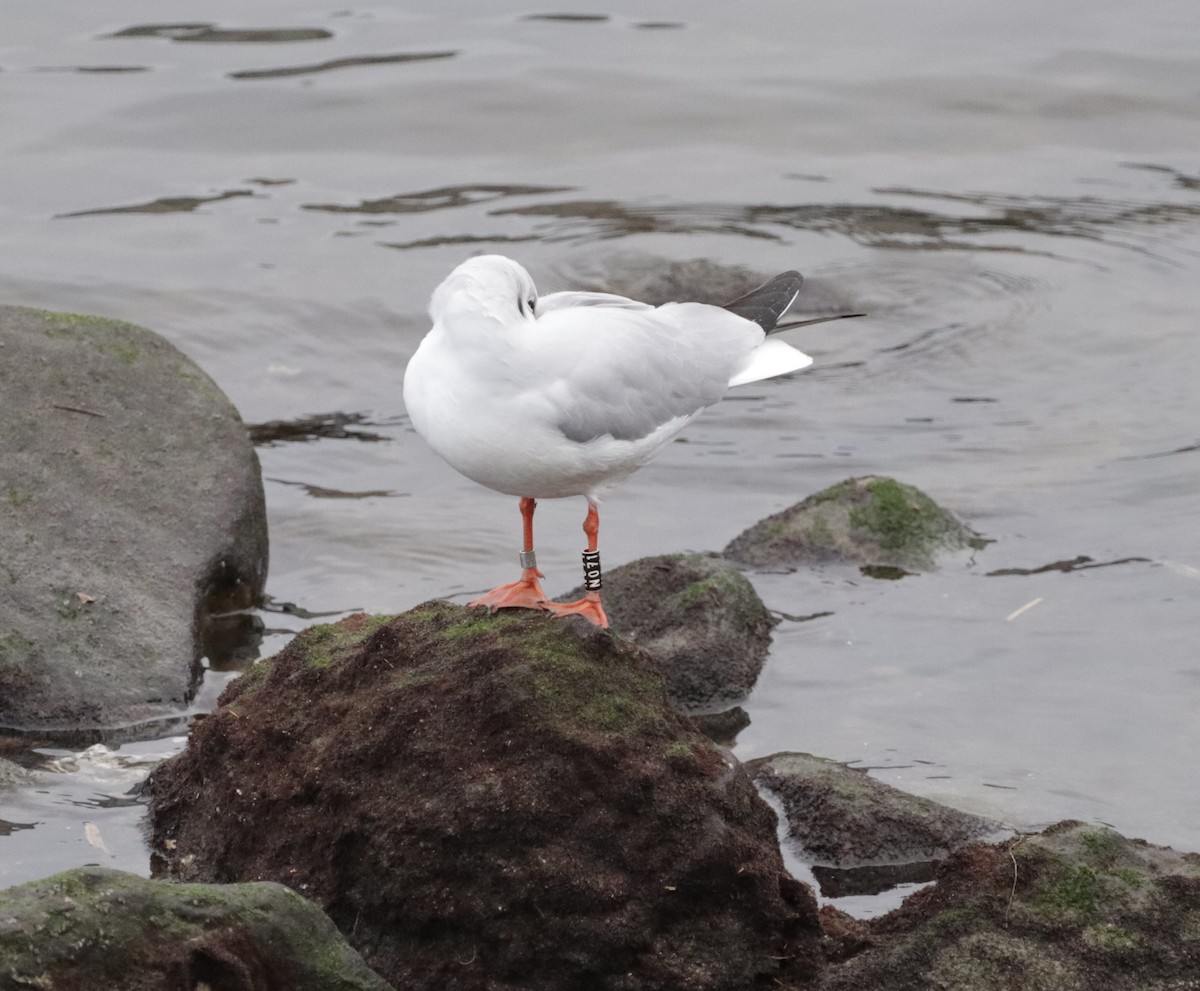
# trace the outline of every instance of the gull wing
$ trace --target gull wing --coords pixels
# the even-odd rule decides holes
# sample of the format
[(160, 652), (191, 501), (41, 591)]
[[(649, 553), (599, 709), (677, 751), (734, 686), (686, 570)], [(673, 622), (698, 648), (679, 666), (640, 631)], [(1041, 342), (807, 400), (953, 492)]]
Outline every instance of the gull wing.
[(621, 441), (637, 441), (669, 427), (664, 439), (725, 394), (731, 377), (742, 368), (746, 355), (764, 339), (762, 329), (720, 308), (697, 303), (596, 307), (586, 303), (582, 306), (552, 307), (529, 326), (519, 362), (531, 377), (525, 395), (528, 401), (546, 404), (542, 416), (567, 438), (582, 444), (607, 436)]
[(543, 295), (537, 300), (536, 311), (539, 315), (555, 310), (562, 310), (577, 307), (609, 307), (632, 310), (653, 310), (654, 306), (619, 295), (601, 292), (563, 291)]

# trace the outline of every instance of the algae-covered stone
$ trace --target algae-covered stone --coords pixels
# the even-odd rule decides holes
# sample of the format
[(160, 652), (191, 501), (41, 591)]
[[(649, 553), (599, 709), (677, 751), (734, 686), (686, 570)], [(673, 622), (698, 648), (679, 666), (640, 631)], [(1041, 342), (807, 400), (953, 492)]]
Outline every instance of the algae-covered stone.
[(844, 561), (871, 566), (921, 570), (934, 567), (939, 553), (981, 546), (978, 536), (916, 488), (886, 477), (868, 476), (849, 479), (809, 497), (786, 510), (762, 520), (735, 538), (724, 550), (724, 556), (741, 564), (757, 567), (784, 567), (829, 561)]
[(816, 862), (829, 865), (890, 864), (943, 858), (966, 843), (1003, 830), (998, 823), (959, 811), (933, 801), (901, 791), (871, 777), (865, 770), (849, 767), (839, 762), (803, 753), (782, 753), (750, 761), (746, 765), (755, 782), (779, 797), (785, 811), (790, 837)]
[(863, 952), (827, 970), (817, 985), (823, 991), (893, 991), (897, 988), (948, 989), (955, 991), (1092, 991), (1158, 991), (1200, 987), (1200, 942), (1191, 930), (1200, 914), (1200, 855), (1184, 854), (1123, 837), (1107, 829), (1067, 821), (1037, 834), (990, 846), (972, 844), (953, 854), (940, 869), (937, 884), (913, 894), (898, 910), (866, 924), (871, 941)]
[(260, 469), (238, 414), (213, 382), (178, 350), (148, 330), (116, 321), (0, 306), (0, 621), (0, 727), (56, 733), (129, 727), (180, 712), (190, 699), (200, 674), (199, 639), (206, 611), (248, 606), (260, 595), (266, 571), (266, 524)]
[(0, 892), (0, 989), (102, 988), (108, 991), (187, 991), (202, 988), (248, 991), (386, 991), (390, 986), (370, 970), (318, 908), (281, 884), (262, 883), (216, 886), (151, 881), (124, 872), (88, 866)]
[(225, 690), (217, 710), (197, 726), (184, 753), (159, 765), (149, 780), (153, 841), (162, 864), (176, 877), (201, 880), (276, 879), (295, 887), (321, 904), (370, 964), (400, 987), (538, 991), (563, 989), (738, 989), (813, 976), (820, 934), (812, 892), (784, 873), (772, 814), (738, 764), (700, 735), (667, 702), (661, 677), (644, 651), (584, 622), (523, 610), (489, 613), (433, 602), (387, 621), (361, 615), (299, 635), (283, 652)]
[[(668, 695), (684, 711), (708, 710), (749, 695), (765, 662), (775, 621), (749, 581), (732, 564), (713, 554), (674, 554), (642, 558), (604, 573), (604, 606), (614, 632), (636, 643), (649, 653), (666, 679)], [(562, 597), (565, 602), (580, 597), (582, 587)]]

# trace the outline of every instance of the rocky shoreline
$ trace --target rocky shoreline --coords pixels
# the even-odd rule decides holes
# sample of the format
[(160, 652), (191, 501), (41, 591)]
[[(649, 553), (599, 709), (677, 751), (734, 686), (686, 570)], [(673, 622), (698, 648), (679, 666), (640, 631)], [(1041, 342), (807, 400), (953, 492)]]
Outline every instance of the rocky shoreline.
[[(850, 478), (745, 531), (721, 554), (672, 555), (635, 561), (605, 576), (612, 632), (527, 611), (488, 614), (435, 600), (396, 616), (357, 615), (305, 630), (275, 657), (253, 665), (224, 691), (215, 710), (196, 722), (185, 752), (158, 765), (144, 787), (155, 880), (89, 866), (0, 892), (0, 988), (405, 988), (747, 991), (751, 989), (1177, 989), (1200, 986), (1200, 859), (1072, 821), (1030, 835), (882, 786), (863, 772), (809, 754), (783, 753), (742, 764), (725, 748), (744, 723), (743, 701), (767, 661), (773, 619), (738, 566), (788, 569), (831, 560), (872, 572), (926, 570), (982, 545), (979, 537), (918, 490), (889, 478)], [(16, 472), (0, 503), (0, 550), (18, 596), (0, 614), (0, 727), (66, 742), (181, 717), (192, 694), (207, 615), (252, 603), (261, 593), (267, 558), (261, 482), (244, 426), (210, 380), (147, 330), (94, 319), (0, 307), (6, 357), (72, 348), (79, 379), (54, 375), (37, 386), (0, 367), (4, 388), (20, 386), (29, 415), (0, 445)], [(871, 921), (846, 916), (785, 870), (777, 816), (764, 794), (783, 809), (783, 839), (812, 863), (823, 895), (924, 882), (899, 908)], [(108, 532), (131, 532), (131, 511), (162, 567), (131, 574)], [(0, 758), (0, 787), (29, 787), (28, 774)], [(175, 413), (212, 428), (194, 438)], [(61, 512), (71, 527), (36, 528)]]

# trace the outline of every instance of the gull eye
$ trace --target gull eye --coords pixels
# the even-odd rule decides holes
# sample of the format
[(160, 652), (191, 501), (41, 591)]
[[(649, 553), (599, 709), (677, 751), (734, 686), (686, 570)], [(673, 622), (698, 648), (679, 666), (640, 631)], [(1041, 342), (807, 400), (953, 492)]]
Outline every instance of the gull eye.
[(531, 316), (536, 316), (536, 297), (531, 297), (526, 301), (526, 305)]

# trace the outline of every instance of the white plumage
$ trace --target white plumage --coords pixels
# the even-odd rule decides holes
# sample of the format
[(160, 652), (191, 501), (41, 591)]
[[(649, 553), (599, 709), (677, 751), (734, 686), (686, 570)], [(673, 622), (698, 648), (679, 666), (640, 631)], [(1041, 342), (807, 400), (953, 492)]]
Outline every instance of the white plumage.
[[(448, 464), (481, 485), (521, 498), (526, 521), (526, 556), (532, 561), (532, 500), (581, 495), (589, 500), (589, 521), (598, 526), (597, 498), (647, 462), (702, 410), (720, 400), (729, 387), (796, 371), (810, 365), (813, 359), (780, 340), (768, 340), (763, 326), (723, 307), (687, 302), (653, 306), (606, 293), (558, 292), (540, 298), (525, 268), (501, 255), (473, 257), (457, 267), (434, 291), (429, 311), (434, 325), (406, 367), (403, 395), (413, 427)], [(596, 622), (604, 622), (597, 591), (594, 608), (566, 609), (543, 600), (535, 566), (521, 580), (476, 601), (495, 607), (515, 605), (583, 613)], [(769, 296), (766, 325), (771, 328), (799, 290), (800, 276), (788, 272), (759, 291)]]

